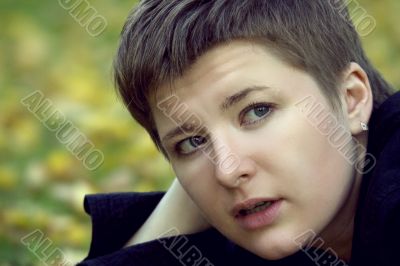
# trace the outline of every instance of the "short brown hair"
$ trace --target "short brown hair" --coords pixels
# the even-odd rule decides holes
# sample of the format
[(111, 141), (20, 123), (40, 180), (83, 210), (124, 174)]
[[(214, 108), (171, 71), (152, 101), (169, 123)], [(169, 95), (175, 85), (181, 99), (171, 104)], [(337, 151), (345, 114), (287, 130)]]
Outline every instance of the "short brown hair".
[(130, 14), (122, 31), (120, 44), (114, 64), (116, 86), (125, 104), (134, 118), (147, 130), (158, 148), (165, 154), (151, 114), (149, 95), (155, 92), (160, 85), (174, 80), (179, 77), (203, 54), (213, 46), (236, 39), (255, 40), (264, 44), (280, 58), (289, 64), (305, 71), (314, 77), (335, 109), (340, 106), (337, 88), (337, 82), (341, 73), (350, 62), (356, 62), (366, 71), (371, 84), (374, 100), (374, 110), (393, 92), (390, 87), (371, 64), (363, 51), (360, 39), (349, 16), (347, 9), (343, 9), (343, 1), (339, 0), (180, 0), (142, 0)]

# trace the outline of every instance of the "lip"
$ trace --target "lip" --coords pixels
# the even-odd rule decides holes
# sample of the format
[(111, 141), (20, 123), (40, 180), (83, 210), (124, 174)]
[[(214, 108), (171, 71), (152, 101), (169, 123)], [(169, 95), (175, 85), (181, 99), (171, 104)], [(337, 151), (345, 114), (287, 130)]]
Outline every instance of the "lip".
[[(254, 230), (272, 224), (278, 216), (281, 204), (282, 204), (283, 200), (278, 198), (254, 198), (240, 203), (235, 205), (231, 213), (235, 219), (243, 229), (250, 230)], [(256, 204), (263, 201), (271, 201), (273, 202), (270, 206), (265, 209), (255, 213), (249, 214), (245, 216), (239, 215), (239, 211), (243, 209), (251, 208)]]
[(251, 208), (251, 207), (260, 202), (267, 201), (276, 201), (280, 199), (278, 198), (255, 198), (247, 200), (246, 200), (235, 205), (231, 212), (234, 217), (236, 217), (239, 213), (240, 210), (245, 209)]

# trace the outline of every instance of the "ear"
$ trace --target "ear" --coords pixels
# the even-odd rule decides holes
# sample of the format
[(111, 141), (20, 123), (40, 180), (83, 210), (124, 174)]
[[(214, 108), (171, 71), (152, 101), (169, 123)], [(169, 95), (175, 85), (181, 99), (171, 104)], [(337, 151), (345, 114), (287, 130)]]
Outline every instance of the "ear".
[(368, 76), (358, 63), (351, 62), (344, 72), (343, 71), (341, 86), (342, 98), (342, 102), (345, 118), (348, 122), (349, 128), (353, 135), (357, 135), (363, 132), (362, 123), (368, 124), (371, 114), (373, 106), (373, 98)]

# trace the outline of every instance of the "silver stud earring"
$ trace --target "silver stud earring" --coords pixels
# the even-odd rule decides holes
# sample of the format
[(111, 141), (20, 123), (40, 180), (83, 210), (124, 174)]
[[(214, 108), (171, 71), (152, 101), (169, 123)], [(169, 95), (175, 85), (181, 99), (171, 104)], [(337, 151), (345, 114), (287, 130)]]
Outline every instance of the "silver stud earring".
[(363, 131), (368, 131), (368, 125), (366, 123), (362, 122), (360, 122), (361, 127)]

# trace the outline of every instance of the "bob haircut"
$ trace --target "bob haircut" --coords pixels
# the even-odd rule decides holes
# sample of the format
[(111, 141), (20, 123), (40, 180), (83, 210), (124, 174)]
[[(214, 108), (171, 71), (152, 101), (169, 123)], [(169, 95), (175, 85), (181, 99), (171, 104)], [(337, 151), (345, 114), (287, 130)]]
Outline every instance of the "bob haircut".
[(290, 65), (308, 73), (315, 79), (335, 111), (340, 110), (340, 101), (337, 86), (341, 74), (351, 61), (358, 63), (367, 73), (372, 89), (375, 109), (392, 93), (392, 89), (371, 64), (364, 53), (359, 36), (352, 22), (343, 0), (170, 0), (142, 0), (130, 14), (122, 30), (120, 44), (114, 63), (115, 82), (119, 93), (134, 119), (147, 130), (157, 147), (167, 157), (162, 145), (152, 117), (149, 97), (155, 94), (160, 86), (168, 82), (172, 85), (176, 78), (181, 77), (200, 56), (216, 45), (239, 39), (254, 41), (263, 45), (279, 58)]

